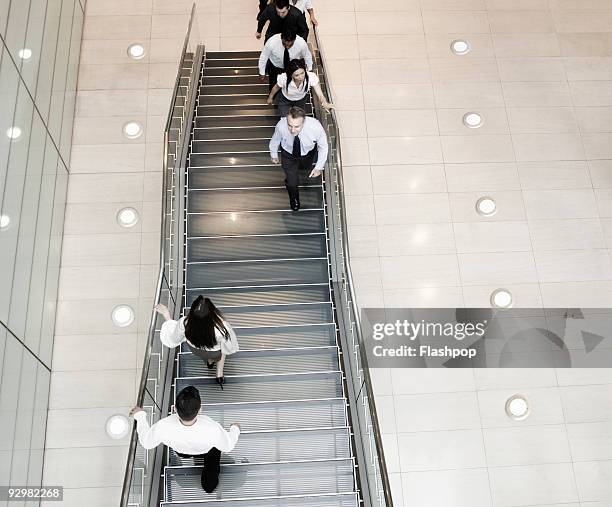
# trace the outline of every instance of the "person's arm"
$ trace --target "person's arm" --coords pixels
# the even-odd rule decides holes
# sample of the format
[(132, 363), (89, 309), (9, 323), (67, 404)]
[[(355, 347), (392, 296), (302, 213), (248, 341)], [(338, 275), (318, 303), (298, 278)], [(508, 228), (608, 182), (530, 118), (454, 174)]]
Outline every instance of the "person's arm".
[(232, 423), (230, 427), (229, 432), (225, 431), (223, 427), (219, 424), (211, 420), (213, 424), (216, 424), (218, 429), (216, 441), (214, 446), (222, 452), (231, 452), (234, 448), (238, 440), (240, 433), (240, 426), (236, 423)]
[(271, 159), (274, 164), (278, 164), (279, 162), (278, 152), (281, 144), (282, 136), (280, 129), (280, 121), (276, 127), (273, 135), (270, 141), (269, 146)]
[(316, 177), (320, 175), (324, 168), (324, 166), (327, 160), (328, 152), (328, 143), (326, 134), (322, 126), (318, 123), (318, 135), (316, 139), (317, 146), (318, 150), (317, 158), (317, 162), (314, 168), (311, 172), (309, 176), (312, 177)]
[(311, 22), (313, 26), (318, 26), (318, 21), (315, 16), (314, 10), (311, 6), (310, 8), (307, 8), (307, 10), (309, 14)]
[(177, 320), (166, 320), (162, 325), (160, 332), (160, 339), (163, 344), (164, 345), (169, 348), (174, 348), (180, 345), (184, 341), (186, 340), (184, 324), (184, 318)]
[(328, 111), (333, 108), (335, 108), (333, 104), (328, 102), (323, 94), (320, 84), (317, 84), (310, 87), (315, 91), (315, 92), (322, 106)]
[(264, 46), (260, 54), (258, 66), (259, 70), (260, 77), (264, 77), (266, 74), (266, 65), (268, 60), (271, 53), (271, 43), (269, 45), (270, 39)]
[(308, 71), (312, 71), (313, 65), (313, 58), (309, 48), (306, 42), (304, 40), (304, 45), (302, 51), (306, 65)]
[(265, 23), (269, 20), (269, 6), (270, 8), (269, 4), (260, 14), (258, 18), (257, 30), (256, 34), (256, 38), (260, 40), (262, 33)]
[(280, 89), (281, 88), (277, 85), (279, 84), (275, 84), (270, 93), (267, 99), (267, 104), (270, 105), (273, 103), (273, 99), (276, 94)]
[(146, 449), (151, 449), (156, 447), (163, 442), (159, 433), (159, 422), (150, 427), (148, 423), (146, 413), (141, 407), (135, 407), (132, 411), (131, 416), (132, 414), (137, 423), (137, 432), (140, 444)]

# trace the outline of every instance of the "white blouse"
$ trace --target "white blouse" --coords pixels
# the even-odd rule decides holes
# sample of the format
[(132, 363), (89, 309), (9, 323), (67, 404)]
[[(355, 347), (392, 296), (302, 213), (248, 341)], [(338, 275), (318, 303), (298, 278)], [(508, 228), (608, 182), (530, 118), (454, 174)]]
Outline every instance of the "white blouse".
[[(185, 341), (194, 348), (199, 348), (189, 342), (186, 338), (184, 321), (186, 317), (177, 320), (168, 320), (163, 323), (160, 333), (160, 338), (162, 343), (169, 348), (173, 348), (178, 346)], [(238, 351), (239, 347), (236, 334), (232, 327), (225, 320), (224, 323), (229, 333), (229, 337), (227, 340), (219, 329), (215, 328), (215, 334), (217, 339), (217, 343), (213, 348), (205, 350), (214, 351), (221, 350), (222, 354), (226, 355), (230, 355)]]
[(311, 0), (290, 0), (290, 4), (298, 8), (300, 11), (304, 13), (306, 9), (311, 9), (313, 8)]
[(301, 100), (313, 86), (319, 85), (320, 81), (316, 73), (308, 72), (308, 88), (304, 87), (305, 83), (304, 81), (299, 89), (292, 78), (287, 86), (287, 74), (283, 72), (278, 75), (277, 80), (277, 84), (286, 98), (291, 101)]

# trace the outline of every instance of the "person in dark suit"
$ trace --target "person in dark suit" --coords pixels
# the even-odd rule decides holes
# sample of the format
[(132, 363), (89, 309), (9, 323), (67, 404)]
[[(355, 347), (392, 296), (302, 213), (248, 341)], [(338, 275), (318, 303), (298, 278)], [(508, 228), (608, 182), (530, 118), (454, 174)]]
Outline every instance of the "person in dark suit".
[(265, 42), (274, 35), (280, 33), (285, 29), (289, 29), (307, 41), (309, 29), (303, 14), (297, 7), (290, 5), (289, 0), (276, 0), (275, 4), (268, 5), (259, 15), (256, 36), (257, 40), (261, 38), (262, 32), (266, 22), (269, 22), (265, 37)]

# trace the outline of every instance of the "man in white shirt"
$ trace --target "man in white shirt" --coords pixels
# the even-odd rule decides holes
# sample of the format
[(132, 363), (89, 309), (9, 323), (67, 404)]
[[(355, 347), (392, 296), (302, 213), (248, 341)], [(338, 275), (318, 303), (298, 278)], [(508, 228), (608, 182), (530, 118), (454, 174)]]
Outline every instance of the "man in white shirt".
[(312, 70), (313, 61), (311, 53), (305, 40), (290, 30), (284, 30), (282, 33), (272, 36), (266, 43), (260, 55), (259, 62), (259, 72), (261, 81), (265, 80), (266, 70), (269, 76), (269, 90), (271, 90), (277, 81), (277, 76), (285, 70), (291, 60), (303, 58), (305, 60), (308, 70)]
[(308, 177), (313, 178), (320, 176), (327, 160), (328, 150), (328, 145), (326, 133), (320, 122), (314, 118), (306, 116), (305, 111), (298, 107), (292, 107), (286, 117), (282, 118), (277, 124), (272, 138), (269, 144), (271, 159), (274, 164), (279, 164), (279, 147), (281, 151), (280, 161), (286, 176), (285, 182), (289, 197), (291, 210), (296, 211), (300, 210), (299, 191), (299, 169), (309, 169), (316, 160), (315, 166), (311, 171)]
[(137, 422), (137, 431), (140, 443), (145, 449), (151, 449), (162, 443), (173, 449), (180, 457), (203, 457), (204, 463), (201, 479), (201, 484), (206, 493), (212, 493), (218, 484), (219, 478), (221, 452), (230, 452), (236, 446), (240, 433), (240, 427), (238, 423), (233, 423), (227, 433), (221, 425), (204, 415), (199, 414), (201, 403), (199, 392), (194, 386), (188, 386), (177, 395), (175, 403), (176, 413), (160, 420), (152, 426), (148, 424), (146, 413), (141, 407), (134, 407), (130, 413)]

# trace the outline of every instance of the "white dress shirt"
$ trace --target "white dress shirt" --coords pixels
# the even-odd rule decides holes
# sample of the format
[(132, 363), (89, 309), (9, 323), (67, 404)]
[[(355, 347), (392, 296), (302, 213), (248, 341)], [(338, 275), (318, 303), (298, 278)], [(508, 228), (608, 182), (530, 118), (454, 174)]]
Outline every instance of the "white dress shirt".
[[(276, 34), (269, 39), (265, 44), (259, 59), (259, 73), (263, 76), (266, 72), (266, 64), (269, 59), (273, 65), (280, 69), (284, 68), (284, 47), (282, 41), (281, 34)], [(311, 53), (305, 40), (298, 35), (293, 45), (289, 50), (289, 56), (291, 60), (302, 58), (304, 59), (308, 70), (312, 70), (313, 61)]]
[(313, 8), (311, 0), (290, 0), (290, 4), (296, 7), (302, 12), (304, 13), (306, 9), (311, 9)]
[[(317, 146), (318, 150), (318, 155), (315, 170), (323, 170), (327, 160), (328, 150), (328, 145), (326, 133), (319, 121), (312, 117), (306, 116), (303, 127), (298, 136), (300, 140), (301, 152), (301, 156), (305, 155)], [(278, 158), (278, 151), (280, 146), (289, 153), (292, 153), (295, 136), (290, 133), (288, 128), (287, 117), (283, 117), (277, 124), (272, 138), (269, 145), (271, 156), (273, 158)]]
[(146, 449), (151, 449), (162, 443), (182, 454), (199, 455), (207, 453), (214, 447), (223, 452), (229, 452), (234, 449), (240, 434), (240, 428), (235, 425), (230, 426), (229, 432), (225, 431), (221, 425), (205, 415), (198, 415), (195, 423), (190, 426), (183, 425), (177, 413), (160, 420), (151, 427), (148, 422), (145, 410), (136, 413), (134, 417), (137, 422), (137, 431), (140, 443)]
[(318, 85), (320, 81), (317, 75), (312, 72), (308, 72), (308, 88), (305, 87), (305, 80), (300, 88), (298, 88), (292, 78), (287, 86), (287, 73), (280, 73), (277, 78), (277, 84), (281, 89), (283, 94), (288, 100), (293, 101), (300, 100), (307, 94), (311, 87)]
[[(163, 323), (160, 332), (160, 339), (165, 346), (172, 348), (179, 346), (182, 342), (187, 341), (188, 344), (195, 348), (199, 348), (188, 341), (185, 334), (185, 328), (184, 321), (186, 317), (177, 320), (168, 320)], [(224, 323), (229, 333), (229, 339), (226, 338), (219, 329), (215, 328), (215, 334), (217, 339), (217, 343), (213, 348), (205, 350), (214, 351), (221, 350), (222, 354), (226, 355), (230, 355), (238, 351), (239, 347), (236, 334), (232, 327), (225, 320)]]

